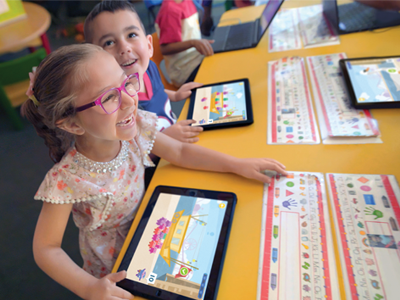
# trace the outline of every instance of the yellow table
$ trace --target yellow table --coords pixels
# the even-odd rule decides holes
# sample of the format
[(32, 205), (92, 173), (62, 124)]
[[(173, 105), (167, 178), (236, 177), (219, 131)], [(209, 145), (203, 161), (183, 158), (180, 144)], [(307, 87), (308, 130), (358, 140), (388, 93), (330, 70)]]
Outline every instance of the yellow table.
[[(268, 52), (268, 37), (266, 33), (257, 47), (252, 49), (222, 53), (205, 58), (195, 80), (205, 84), (247, 77), (250, 81), (254, 118), (254, 124), (244, 127), (203, 132), (197, 144), (238, 157), (270, 157), (276, 159), (286, 165), (287, 169), (292, 171), (381, 174), (393, 174), (400, 180), (400, 139), (398, 135), (400, 128), (400, 109), (372, 110), (373, 116), (377, 119), (384, 144), (343, 145), (267, 145), (267, 65), (269, 60), (276, 60), (285, 56), (311, 56), (342, 52), (346, 53), (348, 57), (399, 55), (400, 43), (400, 27), (395, 27), (381, 33), (365, 32), (340, 36), (340, 44), (338, 45), (273, 53)], [(156, 185), (168, 185), (235, 192), (238, 199), (218, 295), (218, 299), (255, 299), (257, 291), (257, 277), (262, 213), (261, 208), (264, 184), (234, 175), (188, 170), (173, 166), (165, 161), (161, 160), (139, 210), (127, 239), (128, 243)], [(263, 7), (248, 7), (225, 12), (221, 19), (240, 18), (243, 22), (255, 19), (260, 15)], [(287, 8), (318, 4), (318, 1), (309, 1), (291, 0), (283, 5)], [(181, 120), (187, 117), (188, 100), (181, 114)]]
[(23, 4), (27, 17), (18, 21), (0, 27), (0, 55), (9, 52), (15, 52), (27, 47), (34, 47), (43, 45), (47, 53), (50, 53), (50, 46), (46, 34), (45, 34), (49, 27), (51, 22), (51, 16), (42, 6), (28, 2), (24, 2)]

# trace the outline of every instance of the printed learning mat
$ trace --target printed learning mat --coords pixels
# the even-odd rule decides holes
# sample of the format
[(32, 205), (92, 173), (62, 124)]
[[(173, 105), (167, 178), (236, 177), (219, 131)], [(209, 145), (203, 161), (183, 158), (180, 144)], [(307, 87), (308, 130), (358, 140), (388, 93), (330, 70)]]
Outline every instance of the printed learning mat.
[[(328, 139), (340, 137), (353, 137), (345, 143), (365, 143), (365, 141), (357, 141), (361, 137), (378, 137), (380, 133), (377, 126), (377, 122), (373, 119), (369, 110), (358, 110), (351, 107), (345, 84), (340, 71), (338, 63), (339, 59), (347, 57), (343, 53), (318, 56), (307, 57), (308, 64), (314, 97), (316, 104), (322, 139), (324, 143), (329, 143)], [(382, 142), (378, 139), (379, 141), (370, 140), (369, 142)]]
[(323, 173), (312, 173), (294, 172), (285, 177), (278, 175), (274, 177), (269, 185), (264, 185), (263, 210), (260, 251), (260, 258), (258, 280), (258, 294), (257, 299), (267, 300), (284, 299), (299, 299), (303, 300), (320, 299), (339, 299), (339, 293), (329, 218), (328, 207), (325, 192)]
[(399, 204), (400, 194), (399, 187), (394, 176), (388, 175), (327, 174), (327, 179), (335, 224), (337, 240), (346, 296), (347, 299), (369, 299), (373, 300), (394, 299), (399, 299), (400, 271), (400, 233), (399, 229), (400, 219), (400, 208)]
[(281, 9), (276, 15), (269, 29), (269, 52), (274, 52), (290, 50), (298, 49), (302, 48), (299, 31), (297, 26), (298, 22), (298, 18), (295, 9)]
[(324, 16), (322, 10), (322, 5), (314, 5), (312, 6), (301, 7), (296, 9), (299, 21), (299, 29), (303, 43), (304, 48), (305, 48), (334, 45), (340, 43), (339, 37), (334, 31), (332, 26), (328, 20)]
[(268, 144), (318, 144), (320, 141), (311, 99), (310, 91), (308, 83), (303, 59), (299, 57), (290, 57), (274, 61), (269, 62), (268, 67), (268, 133), (267, 140)]
[(281, 9), (275, 17), (269, 29), (269, 52), (273, 52), (300, 49), (302, 48), (302, 43), (304, 48), (316, 47), (334, 45), (340, 43), (339, 37), (335, 32), (329, 22), (324, 16), (322, 12), (322, 5), (313, 5), (304, 7), (289, 9)]

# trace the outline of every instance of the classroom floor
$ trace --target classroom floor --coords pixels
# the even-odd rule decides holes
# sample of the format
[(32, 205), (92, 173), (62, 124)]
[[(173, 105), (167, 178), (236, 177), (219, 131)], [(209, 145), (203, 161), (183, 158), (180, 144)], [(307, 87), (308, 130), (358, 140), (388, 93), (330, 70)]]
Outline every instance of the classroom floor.
[[(37, 219), (41, 208), (41, 203), (32, 199), (47, 172), (53, 165), (48, 155), (48, 150), (42, 139), (38, 137), (32, 125), (24, 119), (25, 127), (19, 131), (14, 130), (4, 112), (0, 111), (0, 190), (2, 194), (0, 202), (0, 210), (1, 214), (0, 223), (0, 299), (37, 299), (44, 300), (49, 299), (66, 300), (79, 299), (79, 298), (55, 282), (39, 269), (34, 261), (32, 251), (32, 241)], [(70, 219), (63, 239), (63, 248), (67, 253), (78, 265), (82, 265), (82, 260), (80, 256), (78, 245), (78, 230)], [(52, 24), (48, 32), (50, 43), (53, 50), (63, 45), (75, 43), (74, 37), (57, 37), (57, 33), (61, 27), (59, 21), (63, 18), (73, 24), (73, 20), (68, 19), (64, 10), (65, 8), (61, 6), (57, 16), (53, 18)], [(135, 6), (149, 34), (155, 31), (144, 3), (135, 1)], [(217, 24), (220, 16), (224, 11), (223, 1), (214, 1), (212, 13), (215, 25)], [(80, 8), (84, 11), (89, 11), (98, 1), (83, 1)], [(178, 116), (181, 108), (177, 106), (173, 108)], [(36, 1), (37, 3), (45, 5), (46, 1)], [(2, 59), (8, 59), (3, 55)]]

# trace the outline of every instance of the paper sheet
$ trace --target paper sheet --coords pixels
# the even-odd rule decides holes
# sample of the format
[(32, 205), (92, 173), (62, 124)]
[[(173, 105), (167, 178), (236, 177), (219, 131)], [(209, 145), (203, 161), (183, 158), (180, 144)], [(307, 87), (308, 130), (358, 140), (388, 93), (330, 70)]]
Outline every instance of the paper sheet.
[(257, 299), (263, 300), (288, 299), (339, 299), (339, 293), (329, 217), (323, 175), (318, 173), (293, 172), (287, 177), (275, 176), (270, 184), (264, 186), (263, 209), (258, 287)]
[(306, 48), (334, 45), (340, 43), (340, 39), (329, 22), (324, 16), (322, 12), (322, 5), (313, 5), (304, 7), (289, 9), (282, 9), (277, 13), (272, 22), (269, 29), (269, 52), (273, 52), (291, 50), (297, 49)]
[(365, 299), (378, 300), (399, 298), (400, 268), (400, 208), (399, 204), (400, 196), (399, 187), (394, 176), (388, 175), (332, 174), (326, 174), (335, 223), (337, 240), (346, 294), (346, 299)]
[(314, 6), (299, 7), (296, 11), (299, 21), (299, 29), (301, 36), (304, 48), (309, 48), (314, 47), (334, 45), (340, 43), (339, 36), (335, 32), (332, 26), (328, 20), (324, 16), (322, 10), (322, 5), (312, 5)]
[(301, 49), (302, 47), (300, 38), (300, 34), (298, 28), (298, 19), (297, 15), (296, 10), (292, 9), (281, 9), (276, 15), (269, 29), (269, 52), (286, 51), (286, 50)]
[(320, 141), (311, 99), (310, 91), (305, 69), (305, 65), (303, 59), (298, 57), (291, 57), (269, 62), (268, 67), (268, 131), (267, 140), (268, 144), (318, 144)]
[(352, 144), (375, 143), (383, 143), (379, 137), (380, 133), (376, 122), (373, 118), (369, 110), (358, 110), (351, 107), (350, 102), (342, 75), (339, 69), (338, 60), (347, 57), (343, 53), (318, 56), (307, 57), (308, 67), (310, 74), (314, 98), (316, 104), (322, 140), (324, 144)]

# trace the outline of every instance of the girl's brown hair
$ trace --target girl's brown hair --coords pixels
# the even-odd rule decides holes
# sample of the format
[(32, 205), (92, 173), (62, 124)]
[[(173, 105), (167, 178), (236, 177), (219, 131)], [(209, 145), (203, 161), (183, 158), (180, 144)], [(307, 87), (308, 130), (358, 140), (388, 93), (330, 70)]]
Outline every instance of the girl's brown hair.
[(90, 44), (81, 44), (62, 47), (51, 53), (41, 62), (36, 71), (33, 88), (34, 94), (40, 105), (36, 106), (33, 101), (29, 99), (22, 105), (21, 112), (34, 126), (38, 135), (44, 139), (45, 143), (49, 148), (49, 153), (50, 157), (55, 163), (59, 162), (67, 150), (73, 143), (75, 139), (74, 135), (57, 127), (62, 122), (72, 121), (75, 115), (74, 101), (79, 91), (83, 84), (88, 82), (88, 76), (85, 71), (85, 63), (95, 53), (99, 51), (103, 51), (101, 47)]

